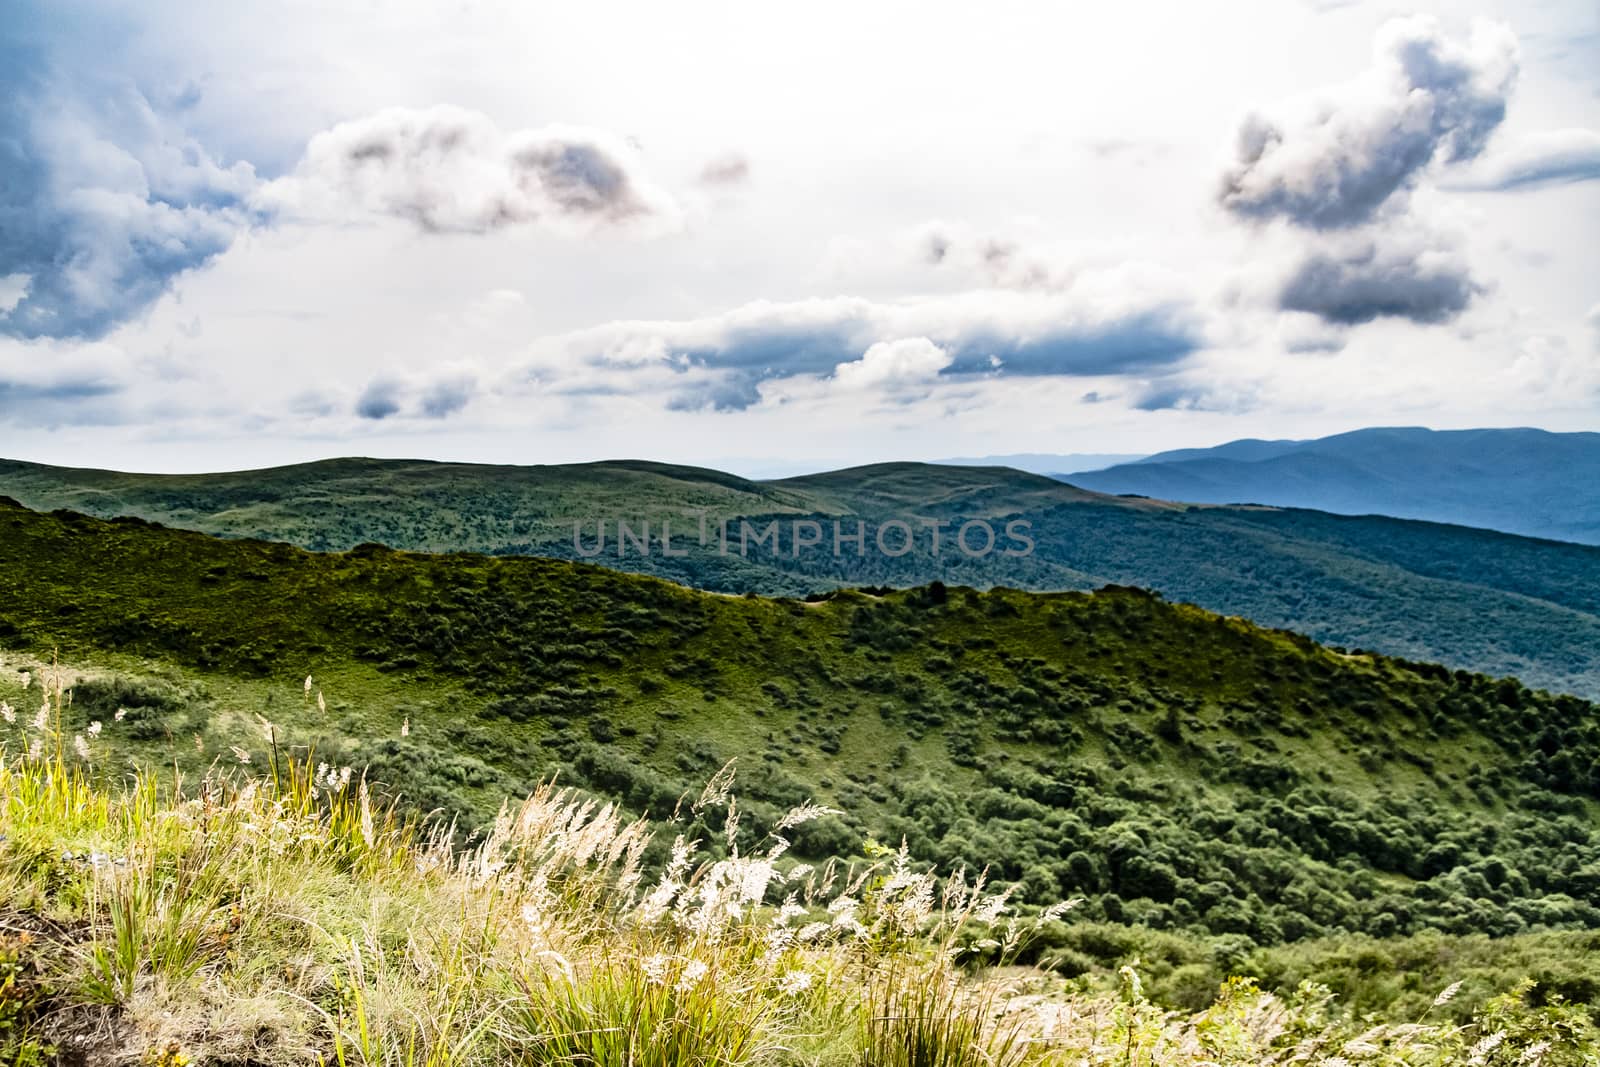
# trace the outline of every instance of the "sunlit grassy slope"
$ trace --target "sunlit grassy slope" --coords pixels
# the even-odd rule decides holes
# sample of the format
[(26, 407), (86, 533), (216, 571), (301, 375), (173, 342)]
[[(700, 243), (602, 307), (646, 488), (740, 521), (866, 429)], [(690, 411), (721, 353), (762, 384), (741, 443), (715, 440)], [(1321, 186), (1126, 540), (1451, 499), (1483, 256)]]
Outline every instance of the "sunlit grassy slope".
[(760, 837), (793, 805), (813, 800), (842, 810), (795, 831), (795, 855), (862, 854), (870, 842), (907, 843), (918, 862), (992, 866), (1028, 902), (1083, 896), (1082, 921), (1128, 923), (1213, 939), (1223, 957), (1318, 936), (1600, 929), (1600, 846), (1595, 821), (1600, 729), (1594, 704), (1487, 677), (1337, 650), (1128, 589), (1046, 595), (933, 586), (876, 596), (850, 591), (819, 602), (715, 595), (588, 565), (540, 559), (412, 555), (374, 548), (340, 555), (12, 507), (0, 513), (0, 641), (11, 650), (0, 693), (26, 716), (25, 678), (56, 650), (74, 674), (68, 733), (102, 723), (98, 763), (115, 767), (126, 757), (194, 770), (217, 760), (267, 760), (266, 722), (282, 751), (314, 744), (333, 765), (370, 766), (374, 787), (416, 810), (454, 814), (464, 842), (506, 795), (523, 794), (549, 775), (659, 816), (731, 758), (741, 770), (745, 832)]
[[(572, 520), (583, 520), (587, 548), (598, 520), (649, 522), (657, 545), (666, 520), (684, 557), (617, 555), (614, 525), (602, 559), (609, 565), (720, 592), (794, 595), (852, 585), (914, 586), (935, 580), (984, 588), (997, 584), (1039, 590), (1088, 590), (1107, 583), (1129, 584), (1345, 647), (1370, 649), (1500, 675), (1516, 675), (1532, 685), (1600, 697), (1600, 549), (1434, 524), (1261, 508), (1194, 507), (1104, 496), (1010, 469), (885, 464), (764, 484), (704, 469), (627, 461), (569, 466), (507, 467), (386, 460), (346, 459), (263, 471), (191, 476), (149, 476), (0, 462), (0, 491), (38, 509), (65, 507), (105, 517), (131, 515), (229, 537), (259, 537), (321, 550), (346, 550), (370, 541), (408, 550), (575, 557)], [(816, 550), (793, 554), (785, 524), (804, 517), (870, 531), (893, 519), (945, 521), (945, 549), (935, 558), (925, 533), (916, 552), (900, 558)], [(950, 548), (950, 531), (967, 518), (1028, 521), (1036, 547), (1030, 556), (971, 559)], [(736, 540), (741, 518), (758, 531), (774, 519), (784, 524), (785, 550), (720, 553), (716, 540), (699, 545), (701, 517), (713, 533), (728, 519)]]
[[(59, 755), (65, 693), (53, 685), (32, 735), (37, 755), (0, 750), (0, 1052), (10, 1064), (288, 1065), (566, 1065), (570, 1067), (1105, 1067), (1394, 1064), (1576, 1067), (1595, 1062), (1597, 1027), (1545, 981), (1526, 980), (1488, 998), (1476, 984), (1482, 953), (1454, 951), (1449, 985), (1428, 970), (1420, 1004), (1380, 1022), (1322, 983), (1303, 981), (1276, 995), (1249, 978), (1210, 983), (1201, 1006), (1173, 1013), (1149, 996), (1147, 965), (1132, 960), (1109, 982), (1066, 979), (1056, 970), (1004, 966), (1075, 925), (1070, 906), (1019, 916), (1009, 889), (970, 871), (939, 879), (900, 853), (868, 863), (809, 865), (791, 858), (788, 835), (819, 813), (800, 807), (753, 841), (737, 828), (739, 807), (722, 775), (690, 799), (678, 824), (647, 826), (571, 794), (545, 789), (508, 808), (478, 845), (460, 852), (444, 837), (427, 837), (374, 801), (363, 782), (286, 755), (254, 777), (237, 770), (176, 786), (144, 774), (116, 783), (95, 779), (92, 740)], [(1581, 951), (1575, 937), (1526, 936), (1499, 943), (1501, 976), (1541, 950)], [(646, 866), (652, 834), (676, 837), (664, 864)], [(715, 825), (718, 856), (682, 824)], [(1378, 961), (1394, 946), (1364, 944), (1361, 958)]]

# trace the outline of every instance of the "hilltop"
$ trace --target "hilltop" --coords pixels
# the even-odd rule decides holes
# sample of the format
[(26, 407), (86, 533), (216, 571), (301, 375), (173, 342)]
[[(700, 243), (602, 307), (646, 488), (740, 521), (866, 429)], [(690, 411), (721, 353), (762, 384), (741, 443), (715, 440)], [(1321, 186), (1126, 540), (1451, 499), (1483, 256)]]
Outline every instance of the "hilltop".
[(740, 832), (762, 836), (786, 808), (812, 800), (841, 810), (795, 831), (796, 856), (827, 855), (905, 839), (918, 862), (983, 866), (1020, 885), (1019, 900), (1083, 896), (1082, 917), (1265, 945), (1325, 936), (1600, 929), (1599, 721), (1594, 704), (1498, 679), (1372, 655), (1351, 655), (1129, 588), (1053, 594), (931, 586), (879, 595), (847, 590), (815, 602), (716, 595), (581, 563), (531, 558), (414, 555), (371, 546), (340, 555), (7, 505), (0, 513), (0, 643), (11, 650), (0, 696), (26, 708), (19, 666), (58, 651), (76, 680), (66, 730), (77, 734), (98, 720), (119, 758), (199, 770), (216, 759), (268, 759), (262, 722), (274, 723), (271, 752), (314, 744), (327, 761), (369, 767), (373, 781), (414, 808), (455, 818), (462, 833), (553, 774), (642, 812), (667, 813), (729, 760), (737, 760), (744, 806)]
[[(1225, 614), (1297, 631), (1334, 646), (1372, 650), (1520, 679), (1533, 686), (1600, 697), (1600, 548), (1536, 540), (1456, 526), (1272, 508), (1194, 506), (1108, 496), (1009, 468), (886, 464), (762, 483), (704, 469), (631, 461), (563, 466), (488, 466), (393, 460), (346, 459), (266, 470), (204, 475), (136, 475), (0, 461), (0, 491), (35, 509), (69, 508), (103, 517), (126, 515), (222, 536), (283, 541), (316, 550), (344, 551), (369, 542), (404, 550), (577, 558), (579, 544), (592, 551), (598, 521), (608, 521), (605, 564), (717, 592), (802, 596), (850, 586), (997, 585), (1041, 591), (1094, 589), (1107, 584), (1136, 585)], [(870, 543), (888, 522), (907, 521), (918, 534), (917, 550), (899, 558), (823, 547), (792, 552), (792, 524), (808, 520), (847, 532), (864, 523)], [(1027, 522), (1035, 546), (1030, 555), (973, 558), (950, 548), (950, 533), (969, 519)], [(782, 549), (720, 552), (715, 531), (726, 521), (736, 537), (742, 520), (758, 531), (779, 522)], [(617, 519), (651, 524), (652, 552), (618, 551)], [(944, 551), (934, 556), (924, 522), (944, 522)], [(662, 555), (659, 539), (666, 521), (682, 557)]]

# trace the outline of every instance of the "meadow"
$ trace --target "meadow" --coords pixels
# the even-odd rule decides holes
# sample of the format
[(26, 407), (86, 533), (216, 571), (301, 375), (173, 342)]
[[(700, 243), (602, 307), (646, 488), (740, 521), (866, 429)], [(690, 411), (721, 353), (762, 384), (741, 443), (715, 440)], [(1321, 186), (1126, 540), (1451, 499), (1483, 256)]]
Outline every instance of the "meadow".
[[(547, 786), (503, 807), (481, 840), (466, 849), (374, 799), (365, 779), (276, 747), (267, 766), (162, 782), (150, 771), (104, 777), (93, 770), (102, 732), (65, 738), (69, 692), (51, 671), (22, 749), (0, 756), (0, 1046), (11, 1064), (554, 1064), (628, 1067), (738, 1064), (983, 1067), (1094, 1065), (1392, 1064), (1593, 1065), (1600, 1040), (1588, 1011), (1525, 982), (1454, 1019), (1461, 981), (1440, 987), (1413, 1018), (1384, 1022), (1355, 1013), (1314, 980), (1277, 995), (1250, 979), (1228, 978), (1201, 1011), (1171, 1011), (1149, 998), (1138, 960), (1122, 966), (1111, 989), (1091, 989), (1043, 968), (1015, 966), (1032, 941), (1072, 922), (1073, 900), (1019, 915), (1012, 890), (977, 870), (929, 873), (902, 849), (865, 861), (799, 862), (790, 853), (792, 832), (827, 813), (815, 804), (789, 810), (753, 847), (743, 846), (734, 776), (723, 770), (654, 825), (570, 791)], [(664, 864), (646, 863), (652, 840), (672, 838)], [(714, 826), (718, 850), (692, 826)]]
[[(49, 1019), (85, 996), (77, 947), (122, 935), (124, 1001), (100, 1006), (125, 1021), (140, 990), (182, 989), (181, 1054), (253, 1063), (215, 985), (244, 959), (273, 960), (264, 931), (233, 957), (187, 948), (186, 985), (158, 975), (145, 942), (168, 920), (133, 926), (87, 885), (149, 853), (151, 825), (234, 819), (258, 830), (292, 808), (306, 853), (275, 871), (263, 855), (215, 897), (228, 907), (252, 885), (327, 888), (340, 834), (370, 819), (408, 840), (405, 864), (456, 869), (496, 843), (521, 796), (638, 826), (635, 897), (676, 866), (681, 833), (706, 871), (763, 857), (853, 879), (983, 877), (1026, 936), (963, 920), (941, 986), (914, 968), (908, 991), (937, 988), (987, 1007), (883, 1014), (962, 1019), (1000, 1040), (995, 1003), (1055, 1005), (1002, 1014), (1034, 1021), (1065, 1004), (1080, 1062), (1178, 1062), (1207, 1053), (1196, 1028), (1233, 1010), (1277, 1018), (1235, 1062), (1267, 1062), (1313, 1031), (1327, 1063), (1366, 1028), (1422, 1044), (1387, 1062), (1465, 1062), (1493, 1018), (1555, 1018), (1578, 1035), (1600, 1006), (1600, 853), (1595, 705), (1499, 678), (1321, 645), (1126, 587), (1058, 595), (942, 586), (844, 591), (805, 599), (718, 595), (577, 562), (397, 552), (376, 545), (338, 554), (11, 507), (0, 524), (0, 674), (11, 818), (0, 856), (16, 872), (7, 928), (31, 939), (14, 953), (18, 988), (51, 989)], [(277, 913), (338, 934), (319, 958), (323, 975), (377, 967), (361, 1003), (395, 1012), (374, 1062), (401, 1062), (434, 1039), (407, 1030), (447, 1009), (394, 986), (442, 973), (408, 955), (418, 937), (464, 944), (491, 920), (462, 903), (459, 884), (431, 903), (398, 902), (397, 867), (380, 867), (371, 885)], [(781, 1015), (742, 1062), (897, 1062), (867, 1048), (870, 1018)], [(249, 964), (255, 993), (294, 1017), (281, 1056), (355, 1057), (325, 1022), (330, 987), (301, 988), (273, 963)], [(175, 877), (212, 863), (210, 844), (190, 842), (138, 892), (149, 907), (174, 907)], [(836, 962), (863, 956), (839, 943), (821, 969), (851, 1006), (897, 992), (861, 971), (842, 986)], [(756, 1002), (707, 1010), (757, 1010), (782, 976), (736, 972)], [(671, 953), (603, 939), (588, 951), (644, 961)], [(485, 1018), (478, 1056), (504, 1058), (498, 1008)], [(788, 895), (769, 883), (748, 911), (766, 922)], [(694, 800), (736, 774), (737, 808)], [(1029, 1056), (1068, 1055), (1036, 1033), (1014, 1037)], [(211, 945), (215, 907), (205, 920), (178, 941)], [(910, 935), (922, 968), (944, 935)], [(606, 924), (638, 902), (607, 896)], [(911, 966), (874, 948), (865, 966)], [(500, 998), (516, 974), (501, 969), (488, 984)], [(595, 918), (580, 907), (562, 918), (584, 930)], [(571, 1051), (531, 1062), (592, 1062)]]

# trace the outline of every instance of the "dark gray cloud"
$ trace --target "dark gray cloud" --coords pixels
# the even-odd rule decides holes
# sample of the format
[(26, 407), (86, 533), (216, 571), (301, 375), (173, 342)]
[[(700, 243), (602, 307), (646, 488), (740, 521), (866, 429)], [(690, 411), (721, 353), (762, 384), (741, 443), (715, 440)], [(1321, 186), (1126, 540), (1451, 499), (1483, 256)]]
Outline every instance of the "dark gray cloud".
[(406, 389), (403, 382), (393, 377), (380, 377), (370, 381), (358, 398), (355, 406), (356, 414), (365, 419), (382, 420), (399, 414)]
[(313, 137), (293, 175), (273, 183), (266, 192), (266, 201), (310, 214), (341, 213), (352, 207), (407, 219), (426, 232), (485, 233), (539, 222), (562, 221), (607, 224), (676, 217), (676, 203), (646, 178), (633, 150), (621, 140), (600, 131), (563, 127), (505, 132), (483, 113), (442, 105), (426, 109), (392, 108), (338, 125)]
[(1077, 295), (979, 291), (903, 304), (883, 304), (852, 298), (753, 304), (709, 319), (671, 322), (624, 322), (562, 338), (559, 345), (580, 362), (599, 368), (670, 367), (686, 377), (669, 402), (676, 409), (741, 410), (759, 402), (762, 382), (794, 376), (829, 377), (842, 365), (859, 361), (874, 344), (922, 337), (950, 356), (936, 376), (943, 381), (996, 375), (1085, 377), (1138, 373), (1179, 363), (1204, 345), (1200, 315), (1182, 300), (1124, 294), (1122, 303), (1107, 306)]
[(1388, 247), (1376, 240), (1341, 252), (1316, 251), (1306, 256), (1291, 272), (1277, 295), (1281, 309), (1312, 313), (1332, 324), (1346, 326), (1362, 324), (1381, 318), (1403, 318), (1422, 325), (1446, 322), (1465, 310), (1482, 288), (1472, 279), (1468, 266), (1448, 250), (1421, 250), (1404, 242)]
[(1391, 201), (1408, 191), (1432, 163), (1456, 164), (1477, 158), (1502, 120), (1517, 71), (1517, 39), (1504, 28), (1479, 23), (1468, 41), (1452, 40), (1431, 17), (1419, 16), (1388, 22), (1377, 37), (1375, 69), (1358, 81), (1325, 94), (1286, 118), (1251, 115), (1238, 131), (1237, 163), (1225, 173), (1219, 201), (1240, 219), (1281, 219), (1316, 230), (1346, 228), (1369, 222)]
[[(422, 375), (383, 373), (371, 379), (356, 399), (355, 412), (361, 418), (378, 421), (405, 414), (432, 419), (444, 419), (464, 409), (479, 392), (478, 378), (472, 372), (444, 368)], [(321, 399), (312, 393), (302, 407), (315, 414), (321, 404)]]
[(41, 414), (48, 413), (48, 421), (62, 421), (64, 416), (71, 416), (83, 402), (116, 396), (124, 390), (118, 383), (89, 379), (44, 384), (0, 379), (0, 419), (39, 423)]
[(93, 68), (64, 63), (55, 56), (60, 37), (73, 29), (66, 15), (43, 9), (19, 12), (0, 50), (0, 210), (0, 273), (21, 296), (0, 317), (0, 334), (26, 338), (97, 338), (146, 309), (166, 291), (174, 278), (222, 253), (251, 218), (245, 204), (256, 182), (248, 163), (223, 164), (184, 130), (175, 112), (158, 109), (133, 80), (119, 76), (110, 60)]
[(438, 419), (447, 417), (463, 409), (477, 393), (478, 387), (476, 377), (469, 375), (456, 375), (441, 378), (426, 385), (420, 390), (419, 407), (420, 413), (426, 417)]
[(1235, 389), (1221, 388), (1210, 382), (1175, 378), (1159, 380), (1147, 384), (1131, 398), (1130, 406), (1136, 410), (1151, 412), (1167, 410), (1183, 410), (1237, 413), (1252, 409), (1259, 402), (1254, 388)]

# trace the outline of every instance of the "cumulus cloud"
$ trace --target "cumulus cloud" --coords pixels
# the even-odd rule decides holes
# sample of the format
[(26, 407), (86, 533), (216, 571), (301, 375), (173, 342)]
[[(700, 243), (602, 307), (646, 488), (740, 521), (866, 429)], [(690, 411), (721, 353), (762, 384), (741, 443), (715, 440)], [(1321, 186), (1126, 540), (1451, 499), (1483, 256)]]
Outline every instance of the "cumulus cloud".
[(1390, 21), (1378, 32), (1373, 69), (1356, 81), (1281, 107), (1275, 115), (1256, 114), (1246, 118), (1237, 135), (1237, 162), (1225, 173), (1220, 199), (1223, 206), (1237, 217), (1255, 220), (1279, 219), (1314, 229), (1338, 229), (1370, 222), (1390, 201), (1403, 196), (1433, 164), (1459, 164), (1478, 157), (1503, 119), (1518, 69), (1517, 40), (1507, 27), (1479, 21), (1465, 41), (1449, 38), (1432, 17), (1418, 16)]
[[(446, 366), (421, 374), (382, 373), (369, 380), (356, 399), (354, 412), (363, 419), (377, 421), (408, 414), (430, 419), (443, 419), (464, 409), (479, 392), (478, 376), (470, 370)], [(296, 402), (301, 409), (314, 409), (319, 413), (324, 406), (316, 397)]]
[(396, 378), (389, 376), (381, 376), (369, 382), (356, 401), (355, 412), (362, 418), (372, 420), (381, 420), (398, 414), (401, 409), (401, 402), (406, 386)]
[(48, 33), (36, 33), (0, 52), (0, 172), (0, 267), (7, 275), (0, 287), (0, 334), (29, 338), (98, 338), (146, 309), (165, 292), (174, 278), (222, 253), (251, 219), (246, 203), (258, 182), (248, 162), (224, 163), (184, 129), (179, 111), (157, 109), (132, 79), (75, 70), (70, 77), (52, 68)]
[(420, 391), (419, 410), (422, 415), (429, 418), (444, 418), (463, 409), (477, 392), (477, 378), (470, 374), (457, 374), (441, 377), (425, 385)]
[(422, 109), (390, 108), (337, 126), (313, 136), (296, 171), (265, 189), (264, 202), (313, 216), (342, 215), (353, 209), (405, 219), (427, 232), (486, 233), (531, 224), (615, 225), (676, 220), (678, 209), (672, 198), (647, 178), (634, 150), (619, 138), (600, 130), (559, 126), (506, 132), (483, 113), (449, 106)]
[[(944, 378), (981, 375), (1088, 376), (1129, 373), (1176, 364), (1203, 346), (1201, 316), (1188, 301), (1174, 294), (1142, 291), (1117, 271), (1100, 278), (1082, 280), (1068, 291), (1046, 293), (981, 290), (896, 303), (844, 297), (787, 302), (758, 301), (715, 316), (690, 320), (619, 322), (550, 339), (524, 375), (533, 382), (564, 374), (584, 383), (589, 375), (664, 369), (680, 377), (672, 403), (679, 408), (743, 409), (760, 402), (762, 382), (794, 376), (833, 377), (842, 365), (862, 364), (844, 374), (847, 382), (914, 365), (926, 371), (936, 348), (942, 361), (935, 373)], [(895, 347), (877, 349), (869, 363), (866, 354), (882, 342)]]
[(1314, 314), (1327, 322), (1344, 327), (1361, 324), (1380, 318), (1400, 318), (1424, 325), (1448, 321), (1467, 308), (1482, 287), (1474, 281), (1467, 265), (1452, 248), (1420, 246), (1414, 239), (1362, 236), (1341, 243), (1335, 248), (1311, 251), (1291, 270), (1278, 295), (1280, 309)]
[(1526, 136), (1501, 151), (1490, 153), (1463, 179), (1450, 183), (1450, 187), (1471, 190), (1511, 190), (1600, 179), (1600, 131), (1574, 128), (1538, 132)]
[(1072, 273), (1059, 265), (1026, 249), (1015, 240), (977, 233), (968, 227), (940, 221), (932, 221), (915, 228), (911, 235), (915, 258), (925, 265), (963, 270), (983, 279), (987, 284), (1007, 288), (1030, 289), (1060, 287), (1070, 284)]
[(954, 361), (949, 352), (924, 336), (877, 342), (870, 346), (859, 360), (841, 364), (835, 368), (832, 380), (837, 388), (855, 391), (896, 391), (908, 386), (924, 385), (933, 380)]
[(1252, 384), (1225, 383), (1209, 380), (1178, 377), (1147, 383), (1130, 398), (1130, 406), (1135, 410), (1148, 412), (1176, 410), (1236, 413), (1251, 410), (1258, 402), (1258, 389)]

